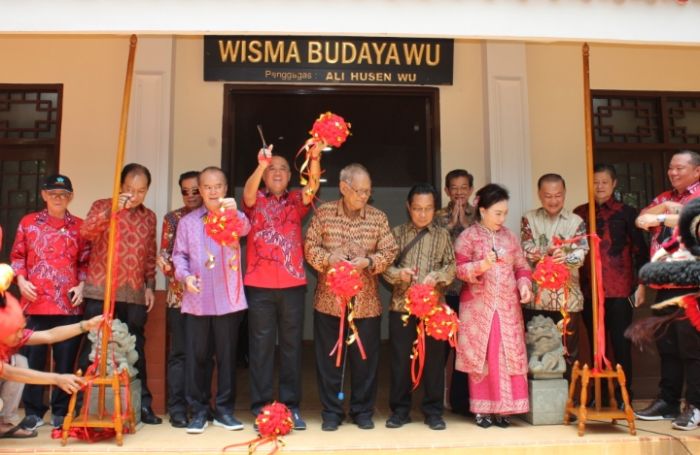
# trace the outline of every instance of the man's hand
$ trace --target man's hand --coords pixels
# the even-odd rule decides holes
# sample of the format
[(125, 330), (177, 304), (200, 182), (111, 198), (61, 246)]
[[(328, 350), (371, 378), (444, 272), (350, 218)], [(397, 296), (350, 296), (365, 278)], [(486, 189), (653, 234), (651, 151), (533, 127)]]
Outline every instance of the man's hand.
[(635, 223), (638, 228), (646, 230), (660, 225), (656, 214), (643, 214), (638, 216)]
[(266, 148), (261, 148), (259, 151), (257, 157), (259, 167), (260, 165), (264, 169), (270, 165), (272, 158), (272, 153), (273, 145), (271, 144)]
[(35, 301), (37, 297), (36, 288), (33, 284), (22, 275), (17, 275), (17, 282), (20, 292), (23, 297), (31, 302)]
[(73, 374), (56, 374), (55, 382), (58, 387), (68, 394), (72, 394), (77, 392), (81, 389), (82, 385), (86, 382), (84, 378), (77, 376)]
[(151, 288), (146, 288), (145, 293), (145, 303), (147, 310), (147, 312), (150, 312), (154, 306), (155, 302), (155, 297), (154, 292)]
[(350, 261), (350, 262), (356, 269), (361, 270), (365, 269), (365, 268), (369, 267), (370, 263), (369, 259), (365, 257), (357, 257)]
[(102, 315), (98, 315), (86, 320), (82, 321), (82, 326), (85, 330), (89, 331), (93, 330), (98, 329), (101, 324), (102, 324), (104, 319)]
[(560, 264), (565, 262), (566, 258), (566, 255), (564, 251), (560, 248), (556, 248), (551, 251), (551, 253), (554, 263)]
[(194, 275), (190, 275), (186, 277), (185, 282), (186, 287), (189, 292), (196, 293), (200, 293), (199, 280), (199, 278)]
[(237, 204), (234, 198), (223, 198), (220, 200), (221, 208), (224, 210), (237, 210)]
[(78, 306), (83, 302), (83, 297), (84, 281), (81, 281), (78, 285), (70, 289), (69, 290), (69, 298), (72, 294), (71, 303), (74, 308)]
[(120, 193), (119, 197), (118, 198), (118, 210), (126, 209), (130, 209), (134, 206), (131, 204), (131, 200), (133, 196), (133, 195), (129, 193)]
[(461, 222), (460, 219), (460, 213), (463, 212), (463, 207), (461, 201), (456, 201), (453, 206), (451, 214), (450, 221), (448, 224), (448, 229), (454, 228), (457, 224)]
[(172, 265), (171, 265), (169, 260), (162, 256), (158, 256), (156, 260), (156, 264), (159, 268), (163, 274), (165, 274), (169, 273), (172, 269)]
[(422, 283), (433, 287), (437, 285), (437, 274), (434, 272), (430, 272), (425, 276)]
[(677, 202), (671, 201), (665, 201), (663, 204), (668, 214), (680, 214), (680, 213), (683, 208), (683, 204)]
[(347, 258), (339, 253), (333, 253), (329, 256), (328, 260), (328, 264), (331, 266), (335, 266), (339, 262), (347, 260)]
[(520, 299), (520, 303), (529, 303), (532, 299), (532, 293), (530, 289), (527, 285), (521, 285), (519, 289)]
[(402, 282), (407, 283), (411, 283), (415, 276), (415, 272), (413, 269), (409, 268), (403, 268), (399, 270), (399, 278)]

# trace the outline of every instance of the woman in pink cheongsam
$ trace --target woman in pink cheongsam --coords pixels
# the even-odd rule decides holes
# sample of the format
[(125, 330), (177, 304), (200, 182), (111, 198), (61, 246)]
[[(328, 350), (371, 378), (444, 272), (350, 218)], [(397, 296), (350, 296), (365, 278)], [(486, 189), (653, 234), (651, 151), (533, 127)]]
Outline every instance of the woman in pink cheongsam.
[(464, 283), (460, 297), (460, 325), (456, 368), (469, 374), (470, 409), (476, 416), (476, 423), (485, 429), (493, 424), (506, 428), (510, 423), (508, 415), (526, 413), (529, 409), (527, 375), (528, 366), (524, 336), (524, 328), (520, 304), (528, 302), (532, 299), (531, 271), (522, 251), (517, 236), (504, 226), (508, 208), (508, 191), (500, 185), (488, 184), (476, 193), (476, 216), (477, 222), (462, 232), (455, 244), (457, 275)]

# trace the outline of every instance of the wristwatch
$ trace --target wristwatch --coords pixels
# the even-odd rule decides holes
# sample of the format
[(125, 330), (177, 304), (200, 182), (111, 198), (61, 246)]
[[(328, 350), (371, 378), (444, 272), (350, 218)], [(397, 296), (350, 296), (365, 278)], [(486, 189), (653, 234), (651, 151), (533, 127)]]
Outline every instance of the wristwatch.
[(665, 214), (658, 214), (656, 218), (659, 223), (659, 224), (663, 225), (664, 224), (667, 217), (667, 215)]

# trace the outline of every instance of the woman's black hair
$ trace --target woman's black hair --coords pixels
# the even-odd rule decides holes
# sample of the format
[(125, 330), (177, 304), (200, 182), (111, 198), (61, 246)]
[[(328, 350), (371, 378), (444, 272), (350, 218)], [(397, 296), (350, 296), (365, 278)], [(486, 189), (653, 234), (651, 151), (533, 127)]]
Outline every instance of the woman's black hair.
[(413, 197), (414, 195), (423, 194), (431, 194), (433, 197), (433, 201), (436, 206), (438, 203), (438, 194), (435, 188), (431, 184), (427, 183), (420, 183), (415, 185), (410, 189), (407, 197), (407, 201), (409, 205), (412, 203)]
[(478, 190), (475, 196), (476, 202), (476, 211), (475, 215), (477, 220), (481, 220), (480, 208), (488, 209), (488, 208), (497, 203), (509, 199), (509, 193), (507, 189), (500, 185), (491, 183), (493, 184), (488, 184)]

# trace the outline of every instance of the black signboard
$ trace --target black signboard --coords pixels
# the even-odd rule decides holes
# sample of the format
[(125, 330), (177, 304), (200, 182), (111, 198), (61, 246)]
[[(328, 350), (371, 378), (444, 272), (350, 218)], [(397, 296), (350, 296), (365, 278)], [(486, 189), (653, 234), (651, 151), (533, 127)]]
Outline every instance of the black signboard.
[(453, 69), (453, 39), (409, 39), (399, 38), (264, 36), (204, 36), (204, 81), (232, 81), (290, 83), (330, 83), (402, 85), (451, 85)]

